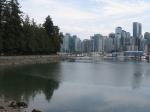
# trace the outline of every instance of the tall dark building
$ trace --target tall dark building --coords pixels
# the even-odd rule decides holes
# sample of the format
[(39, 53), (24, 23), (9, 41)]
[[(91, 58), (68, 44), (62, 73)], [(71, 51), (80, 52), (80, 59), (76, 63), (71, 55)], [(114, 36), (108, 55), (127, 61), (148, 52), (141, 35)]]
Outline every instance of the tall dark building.
[(110, 38), (114, 39), (115, 37), (115, 33), (111, 33), (109, 34), (109, 38)]
[(140, 37), (142, 34), (142, 25), (143, 24), (139, 23), (139, 31)]
[(140, 39), (142, 36), (142, 24), (137, 22), (134, 22), (133, 25), (133, 36), (135, 40), (135, 43), (134, 48), (135, 46), (134, 50), (140, 50), (140, 40), (142, 39)]
[(134, 22), (133, 25), (133, 37), (136, 38), (140, 38), (142, 35), (142, 24), (137, 22)]

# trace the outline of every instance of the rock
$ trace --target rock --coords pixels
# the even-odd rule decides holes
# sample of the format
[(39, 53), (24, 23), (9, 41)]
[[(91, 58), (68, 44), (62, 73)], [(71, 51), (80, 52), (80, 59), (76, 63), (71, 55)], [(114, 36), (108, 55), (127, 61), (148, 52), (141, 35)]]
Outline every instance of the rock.
[(17, 105), (17, 107), (22, 108), (20, 107), (27, 108), (28, 107), (27, 103), (23, 102), (18, 102)]
[(11, 101), (9, 105), (7, 106), (14, 108), (27, 108), (28, 106), (25, 102), (21, 102)]
[(0, 106), (0, 109), (6, 109), (2, 106)]
[(42, 112), (42, 111), (34, 109), (33, 108), (32, 112)]
[(11, 101), (9, 105), (7, 106), (15, 108), (17, 107), (16, 101)]

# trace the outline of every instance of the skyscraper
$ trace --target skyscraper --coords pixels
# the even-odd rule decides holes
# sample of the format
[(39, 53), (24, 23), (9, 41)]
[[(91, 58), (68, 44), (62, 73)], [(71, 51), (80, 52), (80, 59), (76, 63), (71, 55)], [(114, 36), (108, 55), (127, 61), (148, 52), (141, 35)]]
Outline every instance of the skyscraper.
[(137, 22), (134, 22), (133, 25), (133, 36), (135, 40), (134, 50), (140, 50), (140, 40), (142, 36), (142, 24)]
[(120, 46), (121, 42), (120, 44), (121, 40), (122, 32), (122, 27), (117, 27), (115, 30), (115, 51), (119, 51), (120, 50)]
[(116, 38), (121, 38), (122, 31), (122, 27), (117, 27), (115, 31), (115, 34)]
[(70, 52), (69, 45), (69, 41), (71, 37), (72, 36), (68, 33), (67, 32), (63, 39), (63, 43), (61, 47), (62, 47), (61, 50), (62, 48), (62, 52), (68, 52), (66, 53)]
[(103, 52), (104, 41), (104, 37), (100, 34), (96, 34), (90, 38), (93, 40), (93, 45), (94, 49), (93, 47), (94, 52)]
[(142, 35), (142, 24), (137, 22), (134, 22), (133, 25), (133, 37), (136, 38), (140, 38)]

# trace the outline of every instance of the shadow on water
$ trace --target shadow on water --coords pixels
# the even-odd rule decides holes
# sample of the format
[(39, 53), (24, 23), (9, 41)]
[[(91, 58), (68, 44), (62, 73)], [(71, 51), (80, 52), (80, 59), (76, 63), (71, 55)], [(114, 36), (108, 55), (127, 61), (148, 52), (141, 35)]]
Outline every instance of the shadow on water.
[(50, 101), (51, 98), (55, 89), (58, 89), (59, 85), (59, 81), (57, 77), (57, 75), (60, 75), (57, 72), (57, 70), (59, 66), (59, 64), (55, 64), (51, 65), (52, 64), (48, 64), (44, 65), (35, 65), (21, 66), (2, 68), (0, 70), (0, 96), (6, 101), (14, 100), (18, 101), (23, 100), (28, 102), (31, 99), (29, 98), (34, 98), (36, 95), (41, 93), (44, 94), (47, 101)]

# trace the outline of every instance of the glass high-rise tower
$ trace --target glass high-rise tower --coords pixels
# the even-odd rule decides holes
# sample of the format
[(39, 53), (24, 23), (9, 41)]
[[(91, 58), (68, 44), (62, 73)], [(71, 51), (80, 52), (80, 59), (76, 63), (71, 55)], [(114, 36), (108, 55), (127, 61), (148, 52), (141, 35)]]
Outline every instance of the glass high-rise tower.
[(140, 50), (140, 39), (142, 36), (142, 24), (137, 22), (134, 22), (133, 25), (133, 36), (135, 40), (134, 50)]
[(134, 22), (133, 25), (133, 37), (136, 38), (140, 38), (142, 35), (142, 24), (137, 22)]

